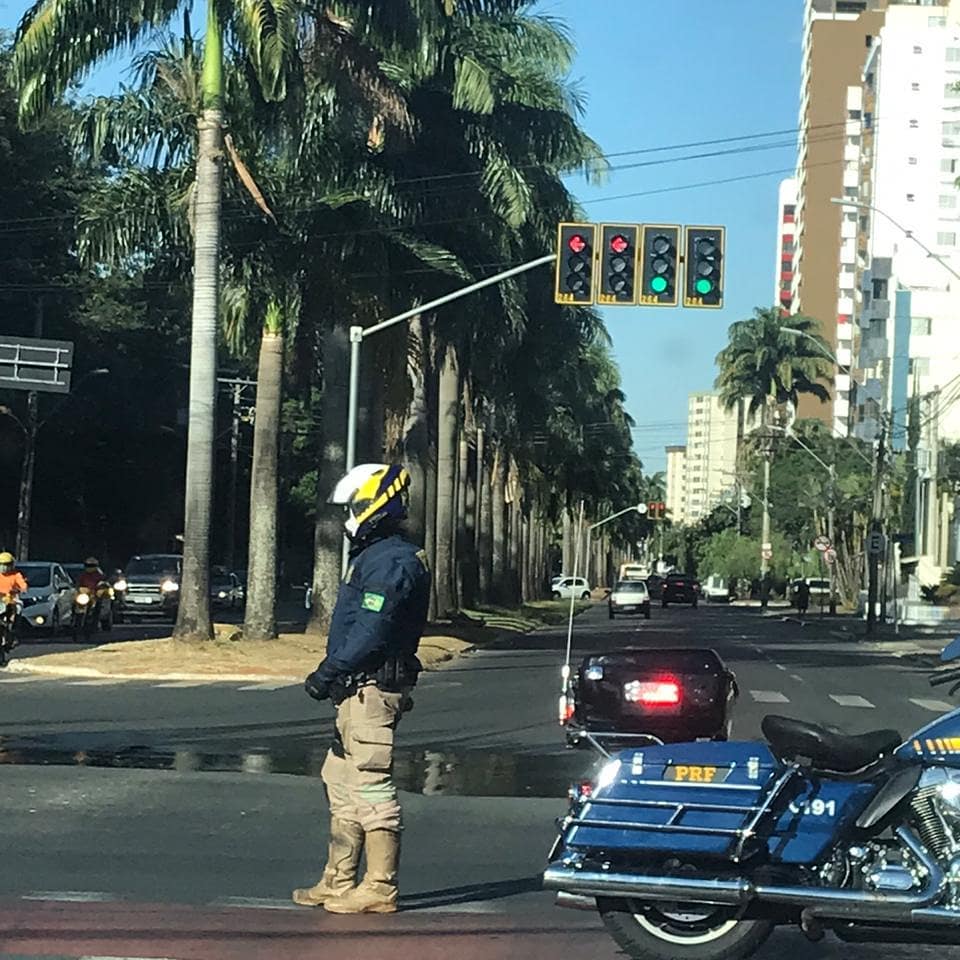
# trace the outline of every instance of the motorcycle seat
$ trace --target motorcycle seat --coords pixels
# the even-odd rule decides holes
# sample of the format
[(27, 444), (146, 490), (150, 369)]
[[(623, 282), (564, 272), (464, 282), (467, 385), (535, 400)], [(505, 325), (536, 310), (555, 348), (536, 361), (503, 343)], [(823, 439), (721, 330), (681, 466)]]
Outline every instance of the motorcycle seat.
[(851, 773), (873, 764), (883, 756), (890, 753), (903, 742), (899, 732), (889, 729), (879, 730), (857, 735), (846, 735), (815, 724), (780, 716), (772, 715), (764, 718), (761, 725), (763, 734), (774, 753), (782, 760), (793, 760), (820, 770)]

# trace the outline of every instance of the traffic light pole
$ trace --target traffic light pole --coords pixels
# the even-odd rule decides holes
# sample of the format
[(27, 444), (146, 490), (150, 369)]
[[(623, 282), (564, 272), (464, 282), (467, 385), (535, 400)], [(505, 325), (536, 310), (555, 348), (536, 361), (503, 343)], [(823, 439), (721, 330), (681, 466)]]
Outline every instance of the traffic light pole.
[[(362, 342), (380, 332), (412, 318), (515, 276), (545, 265), (556, 262), (557, 256), (555, 252), (524, 263), (451, 292), (432, 301), (422, 304), (368, 327), (352, 325), (349, 332), (350, 350), (349, 389), (346, 446), (346, 472), (356, 466), (356, 452), (359, 387), (359, 373)], [(344, 549), (344, 571), (346, 568), (347, 544), (345, 540)]]

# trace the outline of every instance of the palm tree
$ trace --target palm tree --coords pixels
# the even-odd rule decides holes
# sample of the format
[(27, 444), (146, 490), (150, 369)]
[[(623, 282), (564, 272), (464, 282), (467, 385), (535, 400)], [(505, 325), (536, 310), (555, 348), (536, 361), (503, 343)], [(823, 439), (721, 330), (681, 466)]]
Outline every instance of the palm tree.
[[(716, 384), (722, 401), (729, 410), (746, 400), (750, 415), (759, 412), (764, 423), (769, 404), (797, 406), (800, 394), (810, 394), (824, 401), (830, 400), (829, 390), (821, 383), (830, 376), (829, 347), (820, 335), (818, 321), (802, 316), (784, 316), (778, 307), (755, 309), (753, 318), (733, 323), (729, 329), (729, 342), (715, 358), (719, 368)], [(788, 327), (802, 332), (803, 336), (785, 332)]]
[[(200, 112), (196, 118), (197, 138), (193, 225), (194, 255), (189, 417), (184, 522), (184, 571), (175, 636), (181, 639), (209, 639), (213, 634), (209, 610), (209, 550), (213, 481), (217, 357), (216, 352), (219, 300), (219, 267), (224, 137), (224, 77), (225, 37), (254, 72), (265, 100), (281, 100), (286, 94), (286, 78), (295, 52), (299, 12), (295, 3), (265, 1), (255, 4), (234, 2), (208, 2), (200, 88)], [(164, 28), (189, 3), (176, 0), (110, 0), (93, 6), (80, 0), (38, 0), (25, 12), (16, 35), (12, 72), (19, 94), (20, 121), (34, 123), (52, 106), (70, 84), (88, 73), (101, 60)]]

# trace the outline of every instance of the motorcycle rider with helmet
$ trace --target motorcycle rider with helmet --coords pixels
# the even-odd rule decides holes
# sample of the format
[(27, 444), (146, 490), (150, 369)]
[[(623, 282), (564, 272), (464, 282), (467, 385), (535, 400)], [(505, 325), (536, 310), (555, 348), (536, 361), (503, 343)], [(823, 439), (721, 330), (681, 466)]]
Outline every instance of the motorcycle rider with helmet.
[[(337, 713), (335, 739), (321, 768), (331, 813), (329, 857), (321, 878), (313, 887), (294, 890), (293, 901), (340, 914), (396, 912), (397, 906), (397, 872), (400, 854), (401, 810), (392, 776), (394, 734), (402, 713), (413, 707), (408, 693), (415, 684), (421, 666), (416, 654), (427, 616), (431, 580), (423, 550), (404, 535), (402, 524), (407, 515), (406, 496), (411, 477), (400, 465), (363, 464), (349, 471), (337, 485), (329, 501), (349, 508), (345, 527), (352, 544), (347, 573), (340, 586), (330, 626), (326, 657), (304, 683), (307, 694), (318, 700), (333, 699)], [(367, 872), (357, 885), (358, 862), (365, 851)]]
[(17, 618), (21, 614), (23, 606), (20, 596), (28, 590), (28, 583), (22, 572), (16, 569), (15, 558), (9, 551), (2, 551), (0, 555), (0, 601), (3, 605), (2, 614), (4, 625), (5, 642), (0, 650), (0, 666), (6, 666), (8, 653), (16, 644), (13, 635), (13, 627)]

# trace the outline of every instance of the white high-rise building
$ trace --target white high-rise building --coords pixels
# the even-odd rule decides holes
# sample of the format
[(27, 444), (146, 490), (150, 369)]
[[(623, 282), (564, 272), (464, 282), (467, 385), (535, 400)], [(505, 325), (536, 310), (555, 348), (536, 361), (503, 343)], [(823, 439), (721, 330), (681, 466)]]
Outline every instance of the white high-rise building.
[(874, 148), (863, 169), (858, 200), (873, 207), (843, 207), (845, 219), (866, 227), (869, 258), (864, 276), (858, 363), (866, 377), (858, 396), (856, 434), (869, 440), (876, 436), (886, 413), (895, 450), (904, 447), (908, 396), (941, 390), (937, 420), (939, 439), (960, 440), (960, 282), (923, 248), (927, 247), (960, 272), (960, 191), (955, 184), (960, 174), (960, 0), (951, 0), (948, 6), (892, 4), (887, 10), (885, 22), (866, 62), (863, 79), (865, 96), (873, 98)]
[(681, 445), (666, 446), (666, 507), (671, 520), (675, 523), (682, 524), (686, 522), (686, 447)]
[(738, 443), (740, 432), (740, 415), (738, 409), (726, 410), (716, 393), (691, 393), (688, 402), (688, 416), (687, 439), (684, 461), (685, 497), (684, 522), (690, 524), (696, 523), (712, 511), (726, 492), (735, 486)]

